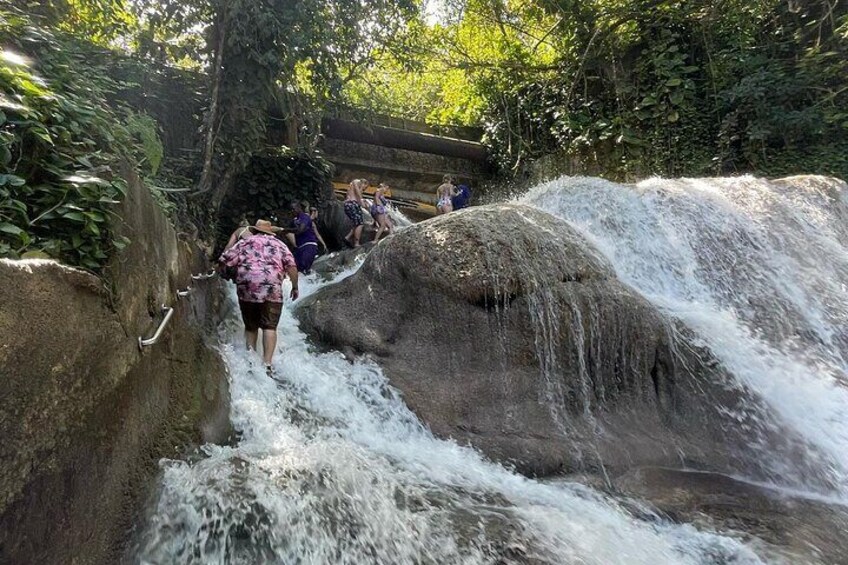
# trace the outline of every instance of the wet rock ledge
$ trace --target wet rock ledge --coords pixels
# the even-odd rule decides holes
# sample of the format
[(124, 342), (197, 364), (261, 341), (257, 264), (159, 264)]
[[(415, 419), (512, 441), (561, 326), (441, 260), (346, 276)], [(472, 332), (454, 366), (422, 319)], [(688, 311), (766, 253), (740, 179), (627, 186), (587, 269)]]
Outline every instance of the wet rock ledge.
[[(220, 292), (216, 280), (192, 283), (190, 275), (207, 269), (203, 254), (184, 237), (176, 233), (139, 180), (128, 174), (129, 186), (126, 200), (121, 206), (119, 231), (133, 241), (108, 269), (109, 285), (89, 274), (48, 260), (0, 261), (0, 437), (0, 561), (7, 563), (117, 563), (128, 532), (157, 471), (159, 458), (176, 455), (192, 442), (224, 440), (228, 433), (229, 396), (224, 365), (216, 352), (204, 343), (219, 310)], [(173, 305), (177, 311), (159, 343), (139, 352), (137, 337), (152, 335), (159, 323), (162, 304)], [(192, 284), (195, 293), (178, 301), (175, 292)]]
[(686, 338), (686, 331), (621, 282), (599, 252), (566, 223), (534, 208), (513, 203), (471, 208), (416, 224), (376, 244), (356, 274), (301, 301), (297, 311), (303, 328), (319, 346), (373, 356), (409, 406), (434, 433), (475, 447), (494, 460), (510, 464), (528, 475), (540, 476), (581, 471), (614, 474), (647, 465), (769, 476), (761, 455), (751, 445), (750, 437), (760, 433), (756, 443), (792, 462), (792, 434), (773, 432), (780, 429), (728, 376), (714, 357)]

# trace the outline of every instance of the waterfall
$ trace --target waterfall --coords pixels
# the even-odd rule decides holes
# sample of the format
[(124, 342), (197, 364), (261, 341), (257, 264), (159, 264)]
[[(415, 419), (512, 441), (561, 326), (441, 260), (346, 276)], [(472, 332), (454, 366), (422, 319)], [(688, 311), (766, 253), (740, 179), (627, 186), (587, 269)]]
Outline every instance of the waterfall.
[(797, 177), (772, 182), (748, 176), (736, 178), (664, 180), (654, 178), (631, 186), (592, 178), (564, 177), (533, 188), (520, 199), (567, 221), (604, 254), (620, 279), (695, 333), (700, 345), (707, 346), (737, 381), (739, 386), (764, 402), (774, 417), (806, 442), (806, 457), (815, 463), (825, 481), (836, 486), (843, 497), (848, 486), (848, 256), (848, 190), (842, 181), (820, 177)]
[[(221, 333), (221, 349), (231, 376), (231, 419), (238, 436), (231, 446), (206, 445), (189, 460), (163, 460), (159, 489), (133, 550), (132, 561), (145, 564), (172, 563), (352, 563), (419, 564), (434, 563), (546, 563), (559, 564), (760, 563), (752, 550), (736, 539), (671, 523), (631, 501), (613, 498), (580, 484), (564, 481), (546, 482), (532, 480), (487, 460), (474, 450), (433, 436), (405, 405), (374, 362), (363, 358), (350, 363), (339, 353), (313, 351), (287, 305), (280, 324), (280, 352), (276, 368), (284, 383), (279, 385), (265, 376), (258, 359), (243, 351), (240, 324), (234, 314)], [(304, 296), (314, 292), (321, 284), (309, 278), (300, 285)]]

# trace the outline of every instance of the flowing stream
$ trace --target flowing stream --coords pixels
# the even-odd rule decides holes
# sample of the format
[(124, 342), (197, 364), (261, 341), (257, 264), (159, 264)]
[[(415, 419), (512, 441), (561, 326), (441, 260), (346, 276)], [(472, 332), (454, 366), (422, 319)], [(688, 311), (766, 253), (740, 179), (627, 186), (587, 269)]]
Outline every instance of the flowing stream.
[[(131, 557), (135, 563), (410, 563), (541, 563), (562, 564), (759, 563), (755, 547), (728, 536), (668, 522), (637, 501), (615, 498), (572, 481), (535, 481), (488, 461), (472, 449), (434, 437), (409, 410), (374, 362), (363, 358), (351, 363), (338, 352), (320, 353), (311, 348), (287, 305), (280, 326), (279, 385), (265, 376), (257, 359), (243, 350), (240, 324), (234, 311), (221, 333), (221, 347), (231, 375), (231, 418), (238, 437), (230, 446), (209, 445), (187, 460), (165, 460), (158, 494)], [(521, 199), (568, 221), (604, 254), (622, 280), (693, 331), (745, 389), (759, 398), (781, 424), (803, 439), (809, 457), (834, 491), (822, 495), (843, 498), (848, 480), (848, 268), (848, 203), (844, 185), (805, 179), (777, 183), (746, 177), (736, 179), (652, 180), (625, 186), (597, 179), (565, 178), (536, 187)], [(309, 278), (301, 286), (304, 297), (323, 285)]]
[[(435, 438), (406, 407), (374, 363), (364, 359), (351, 364), (338, 353), (313, 352), (288, 307), (280, 324), (281, 352), (276, 368), (286, 384), (280, 386), (250, 364), (260, 364), (241, 348), (241, 327), (234, 313), (222, 334), (222, 350), (231, 374), (231, 418), (239, 437), (233, 446), (205, 446), (195, 458), (165, 461), (158, 495), (131, 559), (137, 563), (352, 563), (419, 564), (430, 563), (628, 563), (759, 563), (753, 551), (735, 539), (670, 523), (633, 501), (615, 500), (578, 483), (534, 481), (487, 461), (474, 450)], [(304, 296), (315, 291), (320, 284), (309, 280), (301, 284)]]
[[(773, 182), (751, 177), (709, 179), (649, 180), (630, 186), (593, 178), (565, 177), (536, 187), (520, 199), (568, 221), (612, 263), (620, 279), (695, 332), (699, 341), (713, 352), (743, 388), (762, 400), (779, 423), (802, 438), (806, 445), (805, 457), (816, 463), (823, 480), (834, 487), (836, 497), (844, 499), (848, 485), (848, 246), (848, 192), (843, 182), (821, 177), (797, 177)], [(785, 481), (794, 487), (804, 479), (786, 476)]]

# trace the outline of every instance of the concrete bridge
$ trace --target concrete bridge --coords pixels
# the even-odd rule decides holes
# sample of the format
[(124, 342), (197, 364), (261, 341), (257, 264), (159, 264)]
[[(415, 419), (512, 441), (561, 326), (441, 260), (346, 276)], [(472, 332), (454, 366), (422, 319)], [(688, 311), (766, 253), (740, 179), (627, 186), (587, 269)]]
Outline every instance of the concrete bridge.
[[(487, 149), (480, 143), (482, 129), (457, 126), (436, 126), (350, 108), (335, 108), (322, 119), (322, 138), (319, 146), (336, 168), (334, 183), (339, 190), (355, 178), (367, 178), (373, 186), (385, 181), (391, 188), (393, 197), (425, 204), (408, 210), (414, 216), (426, 216), (434, 213), (435, 191), (445, 174), (451, 174), (460, 182), (476, 188), (488, 174)], [(287, 136), (297, 135), (290, 131)]]

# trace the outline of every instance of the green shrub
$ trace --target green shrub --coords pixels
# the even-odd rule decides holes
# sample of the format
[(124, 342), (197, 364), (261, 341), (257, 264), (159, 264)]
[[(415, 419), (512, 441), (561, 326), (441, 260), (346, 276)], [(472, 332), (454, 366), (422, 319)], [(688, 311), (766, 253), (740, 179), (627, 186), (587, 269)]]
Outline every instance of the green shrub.
[(219, 221), (218, 242), (221, 246), (243, 217), (254, 223), (256, 219), (276, 219), (280, 222), (289, 215), (289, 202), (307, 200), (313, 204), (321, 203), (333, 197), (330, 181), (333, 173), (332, 165), (318, 153), (296, 152), (287, 149), (275, 150), (252, 157), (245, 171), (236, 180), (222, 207)]
[[(89, 63), (86, 46), (51, 33), (33, 23), (28, 16), (0, 3), (0, 257), (47, 256), (97, 272), (101, 270), (112, 252), (125, 246), (128, 240), (115, 237), (111, 229), (115, 206), (124, 197), (125, 183), (111, 168), (121, 160), (138, 166), (135, 144), (139, 144), (150, 169), (155, 171), (161, 159), (161, 145), (156, 137), (156, 126), (149, 117), (134, 115), (123, 108), (113, 109), (106, 99), (121, 86)], [(129, 116), (130, 129), (119, 116)]]

